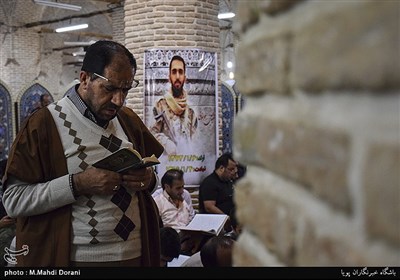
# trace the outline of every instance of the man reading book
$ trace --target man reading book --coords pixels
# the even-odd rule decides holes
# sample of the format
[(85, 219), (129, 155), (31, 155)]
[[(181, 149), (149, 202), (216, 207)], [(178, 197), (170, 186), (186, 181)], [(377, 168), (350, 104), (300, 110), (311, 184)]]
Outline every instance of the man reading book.
[[(186, 226), (193, 218), (195, 216), (195, 212), (191, 203), (187, 203), (183, 195), (185, 191), (188, 193), (184, 188), (184, 174), (182, 170), (176, 169), (170, 169), (166, 171), (161, 179), (162, 192), (156, 192), (153, 196), (156, 203), (164, 226), (177, 228), (182, 226)], [(182, 232), (179, 232), (181, 240), (181, 252), (185, 253), (192, 250), (194, 246), (191, 234), (190, 236)]]
[(47, 106), (29, 117), (17, 135), (9, 155), (4, 184), (3, 203), (9, 215), (17, 219), (16, 238), (16, 250), (28, 247), (29, 253), (17, 256), (17, 266), (42, 267), (95, 266), (160, 266), (159, 219), (156, 206), (148, 190), (156, 181), (152, 167), (128, 169), (120, 173), (91, 166), (96, 162), (122, 148), (136, 149), (142, 157), (148, 157), (153, 154), (159, 157), (163, 151), (161, 144), (155, 139), (136, 113), (123, 105), (128, 91), (139, 84), (134, 78), (137, 68), (135, 59), (128, 49), (116, 42), (103, 40), (95, 42), (87, 49), (80, 75), (80, 83), (71, 89), (64, 98)]
[(166, 171), (161, 179), (161, 184), (163, 191), (153, 196), (154, 199), (158, 207), (159, 213), (162, 220), (164, 226), (170, 227), (174, 227), (185, 226), (194, 218), (195, 212), (191, 203), (189, 204), (185, 201), (183, 197), (184, 190), (184, 174), (182, 170), (174, 169), (170, 169)]

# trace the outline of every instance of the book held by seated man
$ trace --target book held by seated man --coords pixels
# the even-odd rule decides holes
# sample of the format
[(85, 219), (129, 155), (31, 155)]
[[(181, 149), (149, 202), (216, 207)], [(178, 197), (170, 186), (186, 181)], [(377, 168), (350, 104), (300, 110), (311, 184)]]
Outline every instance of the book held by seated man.
[(158, 159), (154, 154), (151, 156), (142, 158), (138, 151), (128, 148), (123, 148), (102, 159), (93, 164), (92, 166), (98, 168), (105, 169), (116, 172), (122, 172), (128, 169), (132, 168), (137, 169), (155, 165), (160, 163)]
[(219, 235), (224, 227), (225, 224), (228, 219), (228, 215), (224, 214), (196, 214), (189, 224), (183, 227), (177, 227), (176, 229), (188, 231), (196, 231), (211, 235)]

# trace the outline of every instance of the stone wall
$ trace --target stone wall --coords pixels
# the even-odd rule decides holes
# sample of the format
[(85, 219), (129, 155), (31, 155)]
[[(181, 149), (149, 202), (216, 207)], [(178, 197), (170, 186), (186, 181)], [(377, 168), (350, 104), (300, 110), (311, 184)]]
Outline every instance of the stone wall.
[(234, 156), (248, 166), (248, 173), (237, 185), (235, 199), (238, 207), (237, 216), (245, 228), (234, 251), (234, 266), (362, 266), (366, 265), (397, 266), (400, 262), (400, 143), (399, 108), (400, 104), (399, 53), (399, 20), (400, 2), (394, 1), (238, 1), (235, 29), (241, 40), (237, 52), (237, 86), (246, 99), (246, 105), (235, 120), (234, 139)]
[(125, 37), (124, 28), (125, 30), (124, 9), (122, 5), (120, 8), (115, 9), (111, 15), (112, 17), (113, 36), (113, 40), (123, 44), (125, 43)]

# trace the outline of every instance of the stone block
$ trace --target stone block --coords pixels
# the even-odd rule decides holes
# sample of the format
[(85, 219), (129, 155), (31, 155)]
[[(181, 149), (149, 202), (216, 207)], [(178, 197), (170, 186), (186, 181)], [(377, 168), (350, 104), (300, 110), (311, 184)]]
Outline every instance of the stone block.
[(264, 167), (297, 182), (316, 195), (329, 203), (334, 207), (348, 213), (351, 211), (348, 183), (348, 175), (350, 148), (350, 141), (347, 134), (318, 127), (313, 127), (300, 123), (277, 121), (253, 115), (246, 115), (245, 119), (240, 116), (235, 125), (234, 142), (239, 150), (244, 151), (241, 155), (244, 162)]
[(343, 3), (338, 1), (336, 6), (332, 5), (332, 11), (319, 12), (318, 5), (314, 5), (304, 17), (313, 18), (310, 22), (299, 27), (294, 34), (291, 50), (290, 62), (291, 68), (289, 79), (292, 88), (298, 88), (312, 92), (317, 92), (328, 89), (333, 89), (337, 90), (347, 88), (363, 90), (368, 89), (375, 90), (398, 89), (400, 85), (399, 63), (400, 59), (399, 50), (399, 17), (400, 1), (363, 1)]
[(391, 244), (400, 247), (400, 164), (400, 149), (399, 145), (393, 145), (375, 144), (370, 147), (367, 154), (363, 176), (363, 183), (365, 192), (359, 195), (363, 195), (365, 200), (364, 207), (366, 229), (370, 236), (376, 238), (382, 238)]
[(237, 86), (240, 92), (244, 95), (257, 95), (261, 92), (271, 92), (286, 93), (288, 89), (288, 83), (287, 79), (288, 75), (288, 57), (290, 36), (283, 36), (272, 38), (259, 37), (259, 39), (246, 43), (241, 44), (237, 47), (240, 54), (237, 58), (236, 63), (239, 70), (236, 74)]

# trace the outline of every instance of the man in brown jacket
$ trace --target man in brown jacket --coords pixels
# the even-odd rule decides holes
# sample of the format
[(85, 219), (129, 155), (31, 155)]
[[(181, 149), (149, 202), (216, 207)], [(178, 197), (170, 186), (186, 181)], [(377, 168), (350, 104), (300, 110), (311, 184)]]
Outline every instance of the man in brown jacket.
[(156, 179), (152, 168), (132, 169), (120, 173), (93, 167), (95, 162), (122, 148), (135, 149), (144, 157), (154, 154), (158, 157), (162, 154), (163, 148), (132, 110), (123, 106), (128, 91), (138, 85), (138, 81), (133, 79), (136, 72), (136, 61), (132, 54), (121, 44), (110, 41), (98, 41), (88, 48), (80, 74), (80, 84), (70, 90), (64, 98), (38, 111), (25, 122), (14, 142), (9, 156), (3, 190), (3, 200), (5, 208), (10, 216), (17, 219), (16, 242), (16, 250), (27, 248), (24, 254), (17, 256), (17, 266), (59, 266), (160, 266), (159, 217), (155, 204), (150, 195), (149, 189), (154, 186)]

